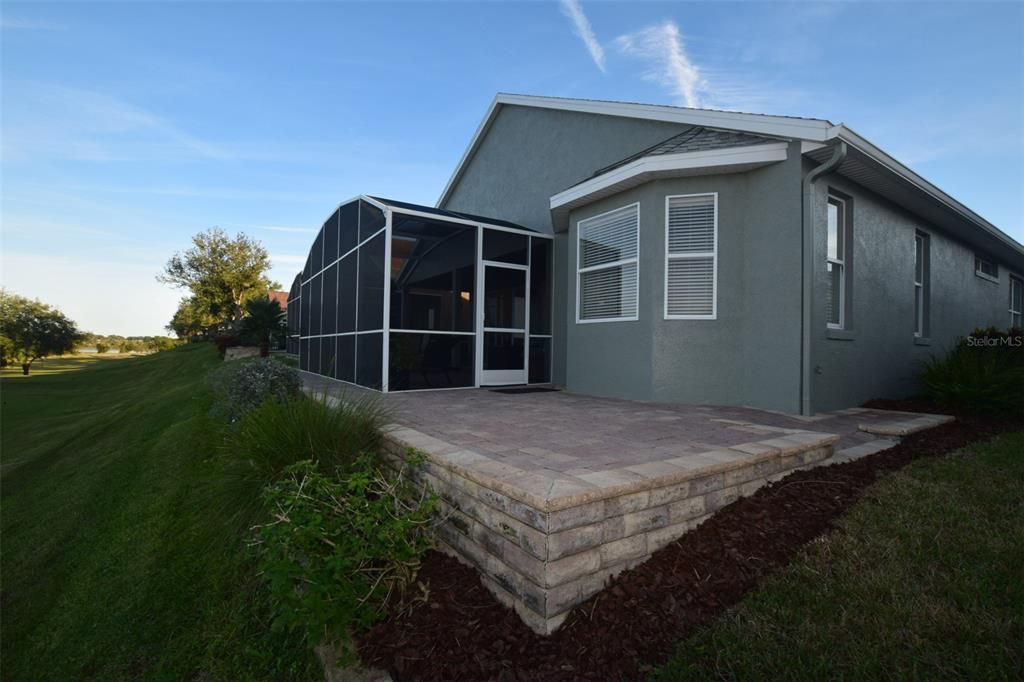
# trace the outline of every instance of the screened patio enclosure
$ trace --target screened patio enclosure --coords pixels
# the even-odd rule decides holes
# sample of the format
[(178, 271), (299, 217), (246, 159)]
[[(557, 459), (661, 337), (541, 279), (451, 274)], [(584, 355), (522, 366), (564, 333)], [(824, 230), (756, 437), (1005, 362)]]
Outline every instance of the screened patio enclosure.
[(552, 341), (551, 271), (552, 236), (503, 221), (362, 195), (339, 206), (318, 232), (304, 267), (292, 287), (288, 304), (289, 350), (298, 354), (300, 369), (379, 391), (421, 390), (550, 382)]

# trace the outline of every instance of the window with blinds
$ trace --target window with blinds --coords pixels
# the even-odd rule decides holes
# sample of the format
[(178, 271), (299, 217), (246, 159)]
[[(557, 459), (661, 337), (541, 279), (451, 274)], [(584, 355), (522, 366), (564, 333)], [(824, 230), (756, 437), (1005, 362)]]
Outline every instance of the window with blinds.
[(715, 319), (717, 314), (716, 285), (717, 255), (717, 193), (692, 195), (666, 197), (666, 262), (665, 285), (665, 319)]
[(579, 222), (577, 238), (577, 322), (591, 322), (637, 319), (638, 303), (639, 204), (633, 204)]

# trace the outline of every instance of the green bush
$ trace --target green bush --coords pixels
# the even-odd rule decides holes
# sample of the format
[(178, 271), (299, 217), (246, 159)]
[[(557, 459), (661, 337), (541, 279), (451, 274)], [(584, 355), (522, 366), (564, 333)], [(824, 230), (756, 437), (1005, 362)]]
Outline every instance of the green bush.
[(301, 392), (301, 380), (296, 370), (276, 361), (261, 359), (229, 362), (210, 373), (209, 382), (218, 398), (213, 409), (215, 416), (235, 421), (242, 417), (245, 413), (258, 407), (267, 401), (284, 402), (299, 396)]
[(420, 466), (414, 458), (395, 476), (386, 476), (369, 457), (362, 457), (347, 471), (338, 470), (333, 478), (323, 474), (317, 464), (309, 459), (286, 468), (284, 478), (266, 489), (264, 498), (273, 519), (256, 530), (261, 570), (273, 598), (274, 628), (301, 631), (312, 646), (337, 640), (343, 652), (342, 663), (355, 660), (349, 637), (354, 630), (364, 629), (385, 615), (390, 608), (406, 602), (423, 554), (430, 544), (429, 523), (438, 503), (436, 496), (418, 488), (408, 477), (408, 466)]
[(1024, 331), (1015, 328), (1003, 333), (994, 329), (976, 329), (969, 337), (962, 339), (942, 357), (933, 356), (922, 365), (918, 378), (927, 396), (938, 404), (960, 411), (981, 414), (1008, 414), (1024, 412), (1024, 348), (1020, 345), (1024, 339)]
[(271, 356), (271, 357), (280, 362), (290, 367), (297, 368), (299, 364), (298, 360), (296, 357), (285, 355), (279, 353)]
[(227, 443), (230, 450), (263, 472), (266, 481), (274, 479), (288, 466), (303, 460), (316, 459), (325, 474), (340, 469), (348, 472), (363, 453), (374, 453), (379, 450), (382, 439), (380, 429), (386, 421), (386, 413), (379, 402), (372, 397), (347, 399), (330, 403), (323, 399), (302, 395), (292, 400), (280, 401), (269, 400), (244, 415), (236, 425)]

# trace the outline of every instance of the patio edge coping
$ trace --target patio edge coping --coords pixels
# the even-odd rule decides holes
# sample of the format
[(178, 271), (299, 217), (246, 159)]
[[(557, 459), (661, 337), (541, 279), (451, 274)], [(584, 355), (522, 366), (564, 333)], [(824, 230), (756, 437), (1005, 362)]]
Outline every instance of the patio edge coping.
[[(632, 493), (676, 484), (753, 465), (766, 460), (794, 455), (810, 450), (834, 445), (840, 439), (840, 435), (808, 431), (793, 432), (765, 440), (750, 442), (671, 459), (587, 474), (596, 481), (608, 481), (610, 485), (595, 482), (589, 487), (570, 481), (552, 478), (519, 469), (468, 449), (459, 447), (432, 436), (399, 424), (390, 424), (383, 427), (384, 437), (401, 448), (411, 448), (424, 453), (434, 464), (542, 512), (554, 512)], [(495, 474), (491, 475), (473, 468), (474, 463), (489, 467)]]

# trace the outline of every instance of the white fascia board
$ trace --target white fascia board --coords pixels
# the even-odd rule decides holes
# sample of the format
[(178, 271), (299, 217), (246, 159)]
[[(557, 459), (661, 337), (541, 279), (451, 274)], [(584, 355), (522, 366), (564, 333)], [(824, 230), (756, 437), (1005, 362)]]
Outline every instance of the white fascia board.
[(555, 195), (550, 198), (550, 208), (554, 209), (575, 202), (641, 175), (652, 173), (662, 173), (680, 170), (773, 163), (786, 160), (788, 143), (777, 142), (714, 150), (647, 156), (588, 180)]
[(825, 120), (792, 117), (673, 106), (523, 95), (499, 93), (496, 99), (497, 103), (644, 119), (720, 128), (800, 139), (824, 141), (832, 124)]
[(813, 119), (657, 105), (498, 93), (494, 99), (444, 189), (435, 207), (442, 208), (470, 159), (489, 129), (501, 106), (508, 104), (529, 107), (551, 109), (696, 125), (819, 142), (826, 142), (829, 130), (835, 126), (823, 119)]
[(924, 178), (868, 140), (846, 126), (841, 124), (830, 128), (829, 138), (839, 138), (854, 147), (898, 176), (907, 181), (939, 202), (998, 239), (1020, 254), (1024, 256), (1024, 246), (978, 214)]

